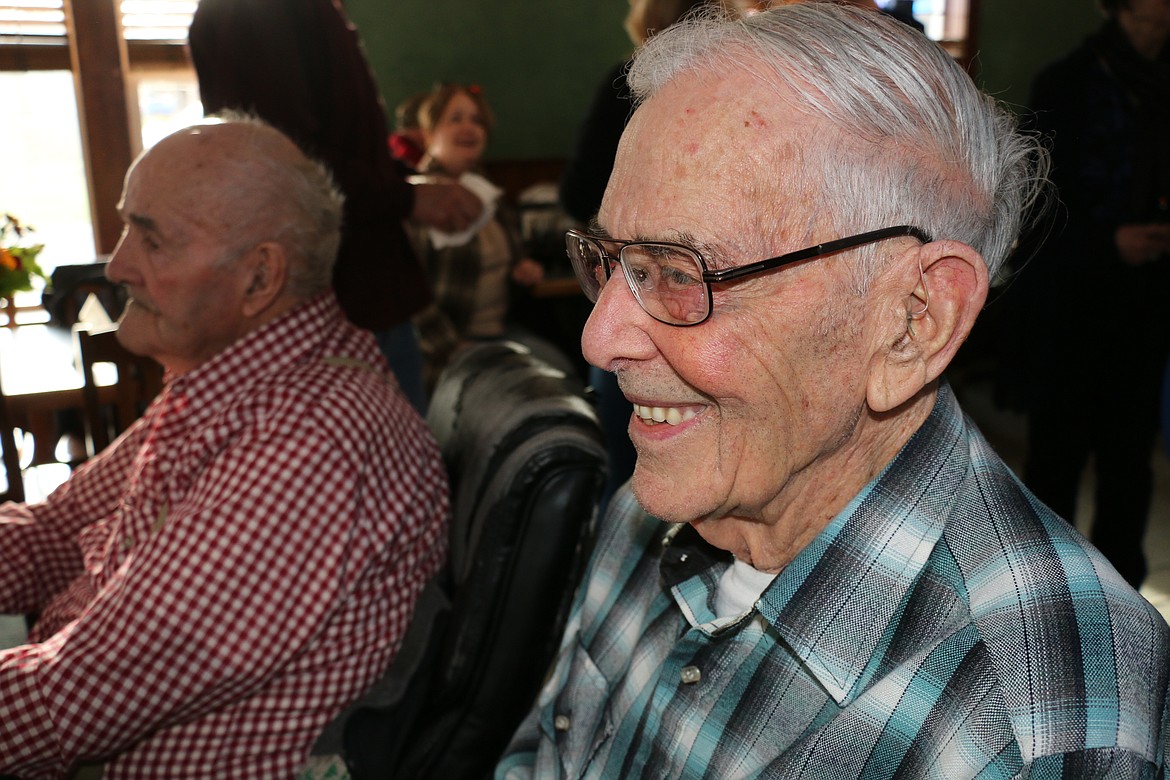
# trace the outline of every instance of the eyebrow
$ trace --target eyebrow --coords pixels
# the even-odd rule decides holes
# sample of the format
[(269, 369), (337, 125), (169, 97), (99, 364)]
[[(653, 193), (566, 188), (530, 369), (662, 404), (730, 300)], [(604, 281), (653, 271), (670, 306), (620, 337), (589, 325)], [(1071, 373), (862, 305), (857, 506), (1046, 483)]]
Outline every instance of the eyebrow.
[[(718, 270), (731, 266), (726, 262), (726, 251), (711, 243), (699, 240), (694, 235), (684, 231), (677, 231), (674, 235), (665, 238), (640, 236), (627, 240), (642, 242), (664, 242), (680, 244), (695, 250), (710, 267), (709, 270)], [(619, 241), (627, 239), (616, 239), (600, 224), (596, 216), (590, 220), (587, 229), (589, 234), (601, 240), (612, 240)]]
[(608, 231), (601, 226), (599, 222), (596, 213), (589, 221), (587, 227), (588, 234), (601, 238), (612, 238)]
[(146, 216), (132, 213), (123, 215), (123, 220), (144, 230), (154, 232), (159, 232), (158, 226), (155, 220)]

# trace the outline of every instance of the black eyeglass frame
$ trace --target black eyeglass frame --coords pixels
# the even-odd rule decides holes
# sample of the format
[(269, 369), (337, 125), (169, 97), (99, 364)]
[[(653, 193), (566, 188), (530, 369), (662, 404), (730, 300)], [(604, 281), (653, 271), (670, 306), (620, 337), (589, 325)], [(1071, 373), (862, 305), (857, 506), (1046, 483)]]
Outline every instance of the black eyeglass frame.
[[(882, 240), (903, 236), (912, 237), (925, 244), (934, 240), (923, 229), (910, 225), (899, 225), (866, 232), (804, 248), (775, 257), (721, 270), (709, 271), (706, 261), (697, 249), (677, 242), (642, 240), (626, 240), (595, 236), (573, 229), (566, 231), (566, 239), (583, 239), (594, 242), (602, 250), (603, 256), (613, 262), (604, 263), (607, 283), (612, 275), (613, 265), (621, 262), (621, 251), (631, 245), (648, 244), (681, 248), (693, 254), (698, 260), (702, 268), (701, 277), (707, 288), (707, 310), (703, 319), (689, 323), (680, 323), (663, 320), (648, 311), (636, 292), (631, 289), (643, 310), (658, 322), (677, 327), (690, 327), (701, 324), (709, 319), (713, 310), (713, 299), (712, 284), (725, 283), (806, 260), (821, 257)], [(605, 244), (616, 244), (619, 248), (616, 257), (606, 250)], [(584, 269), (572, 262), (580, 282)]]

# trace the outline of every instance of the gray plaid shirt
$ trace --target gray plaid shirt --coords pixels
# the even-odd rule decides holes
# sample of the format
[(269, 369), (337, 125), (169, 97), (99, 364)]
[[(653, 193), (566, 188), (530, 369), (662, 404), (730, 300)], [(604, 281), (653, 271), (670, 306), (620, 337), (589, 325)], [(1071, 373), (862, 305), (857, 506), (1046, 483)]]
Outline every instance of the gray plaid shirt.
[(575, 607), (553, 677), (497, 769), (497, 778), (854, 778), (1165, 778), (1169, 628), (1084, 539), (1030, 495), (963, 415), (949, 387), (943, 386), (932, 415), (902, 451), (774, 581), (744, 617), (718, 620), (712, 610), (717, 583), (730, 558), (703, 542), (689, 526), (670, 530), (641, 510), (627, 490), (614, 499)]

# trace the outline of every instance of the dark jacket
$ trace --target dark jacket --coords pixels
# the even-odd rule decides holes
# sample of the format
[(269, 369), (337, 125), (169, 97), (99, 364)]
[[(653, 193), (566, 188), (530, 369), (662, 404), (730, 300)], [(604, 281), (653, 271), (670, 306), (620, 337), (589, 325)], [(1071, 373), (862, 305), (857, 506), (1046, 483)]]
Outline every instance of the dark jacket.
[(342, 241), (334, 276), (334, 288), (344, 311), (356, 325), (383, 331), (407, 320), (432, 299), (425, 277), (412, 251), (403, 223), (413, 209), (413, 194), (402, 169), (389, 154), (386, 110), (362, 49), (359, 36), (338, 5), (330, 0), (201, 0), (190, 28), (190, 46), (205, 112), (213, 113), (229, 108), (253, 112), (291, 137), (311, 156), (328, 165), (346, 198)]

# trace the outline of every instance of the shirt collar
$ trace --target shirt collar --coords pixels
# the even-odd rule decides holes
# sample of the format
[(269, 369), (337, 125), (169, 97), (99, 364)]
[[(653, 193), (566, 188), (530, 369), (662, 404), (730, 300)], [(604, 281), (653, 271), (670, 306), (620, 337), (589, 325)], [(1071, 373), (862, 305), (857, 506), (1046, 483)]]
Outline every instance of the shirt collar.
[(771, 623), (838, 703), (843, 705), (862, 693), (892, 639), (907, 598), (939, 540), (958, 495), (957, 488), (971, 469), (965, 422), (950, 386), (942, 383), (929, 418), (887, 467), (850, 502), (818, 537), (781, 572), (758, 604), (762, 615)]
[(326, 324), (344, 318), (334, 293), (328, 290), (300, 304), (278, 318), (247, 334), (190, 372), (174, 378), (168, 385), (168, 393), (173, 403), (179, 401), (190, 412), (190, 424), (195, 425), (209, 418), (226, 401), (237, 396), (262, 377), (282, 372), (302, 361), (306, 355), (318, 351), (327, 331)]
[[(836, 701), (842, 705), (861, 694), (892, 637), (909, 592), (921, 574), (942, 533), (958, 492), (954, 489), (971, 468), (963, 416), (950, 387), (943, 382), (929, 418), (887, 467), (869, 483), (781, 573), (757, 602), (757, 608)], [(716, 623), (708, 603), (731, 556), (706, 543), (691, 526), (673, 527), (664, 539), (661, 566), (663, 580), (691, 624), (714, 633), (727, 626)]]

